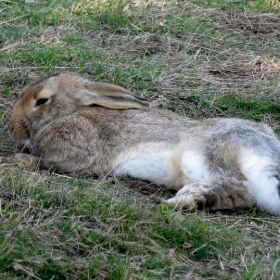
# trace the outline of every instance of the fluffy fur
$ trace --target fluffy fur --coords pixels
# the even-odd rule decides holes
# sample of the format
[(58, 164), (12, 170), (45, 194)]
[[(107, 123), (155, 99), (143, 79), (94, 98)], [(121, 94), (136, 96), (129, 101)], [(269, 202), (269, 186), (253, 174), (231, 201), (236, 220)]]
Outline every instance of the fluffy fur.
[(130, 176), (146, 180), (178, 190), (175, 197), (161, 202), (180, 208), (198, 208), (202, 210), (240, 208), (255, 206), (274, 215), (280, 215), (280, 144), (270, 128), (266, 125), (239, 119), (219, 119), (193, 120), (165, 110), (151, 109), (148, 101), (118, 86), (92, 82), (75, 73), (57, 73), (40, 79), (26, 86), (20, 94), (9, 123), (10, 132), (14, 138), (28, 146), (32, 154), (18, 154), (16, 158), (33, 166), (51, 168), (60, 172), (77, 172), (100, 175), (112, 173), (118, 176)]

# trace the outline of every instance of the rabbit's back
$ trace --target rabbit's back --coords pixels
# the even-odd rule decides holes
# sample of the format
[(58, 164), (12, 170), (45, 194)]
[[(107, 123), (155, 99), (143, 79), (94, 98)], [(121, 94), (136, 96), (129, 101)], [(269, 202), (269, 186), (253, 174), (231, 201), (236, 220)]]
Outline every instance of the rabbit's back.
[(33, 131), (31, 145), (34, 154), (41, 156), (47, 166), (50, 165), (55, 166), (56, 170), (64, 172), (71, 172), (80, 171), (84, 173), (90, 173), (103, 174), (109, 172), (115, 159), (120, 153), (125, 152), (132, 147), (147, 143), (165, 143), (173, 145), (177, 144), (180, 140), (181, 130), (183, 122), (185, 131), (200, 121), (193, 121), (181, 116), (162, 110), (136, 110), (132, 109), (124, 110), (109, 110), (102, 107), (98, 107), (93, 110), (85, 108), (65, 116), (57, 118), (41, 128)]
[[(143, 154), (143, 150), (158, 150), (157, 155), (161, 149), (163, 154), (165, 150), (176, 150), (180, 155), (186, 150), (199, 151), (214, 170), (230, 169), (235, 160), (240, 154), (241, 149), (255, 149), (257, 153), (264, 155), (271, 156), (279, 154), (279, 144), (272, 131), (265, 125), (238, 119), (221, 119), (193, 120), (173, 113), (169, 111), (155, 109), (145, 110), (134, 109), (122, 110), (110, 110), (101, 107), (94, 110), (84, 109), (74, 113), (55, 120), (39, 132), (33, 145), (37, 154), (50, 157), (51, 153), (66, 157), (67, 155), (67, 160), (63, 160), (59, 170), (72, 172), (76, 170), (97, 174), (109, 172), (116, 159), (121, 155), (127, 154), (129, 150), (135, 151), (139, 146), (139, 153)], [(73, 163), (73, 167), (65, 166), (65, 162)], [(52, 143), (51, 147), (47, 143)]]

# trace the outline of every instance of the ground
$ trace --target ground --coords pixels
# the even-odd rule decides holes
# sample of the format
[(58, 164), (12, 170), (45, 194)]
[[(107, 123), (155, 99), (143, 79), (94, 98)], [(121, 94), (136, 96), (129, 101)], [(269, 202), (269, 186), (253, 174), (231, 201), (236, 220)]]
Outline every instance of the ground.
[(152, 106), (170, 110), (194, 118), (225, 117), (236, 117), (265, 122), (280, 136), (279, 82), (280, 68), (280, 22), (279, 3), (275, 1), (195, 1), (145, 1), (73, 0), (17, 1), (0, 1), (0, 231), (0, 279), (279, 279), (280, 275), (280, 219), (254, 209), (210, 213), (180, 212), (154, 202), (159, 198), (173, 196), (171, 192), (149, 183), (127, 178), (71, 176), (43, 171), (33, 172), (13, 163), (11, 156), (25, 148), (12, 140), (8, 132), (7, 125), (13, 106), (20, 91), (28, 82), (37, 77), (59, 71), (75, 71), (93, 80), (118, 84), (151, 100)]

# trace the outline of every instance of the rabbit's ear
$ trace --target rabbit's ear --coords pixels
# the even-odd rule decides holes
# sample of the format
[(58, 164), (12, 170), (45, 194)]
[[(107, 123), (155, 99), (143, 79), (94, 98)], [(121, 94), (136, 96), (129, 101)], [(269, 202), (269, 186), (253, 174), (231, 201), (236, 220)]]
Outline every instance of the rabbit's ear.
[(87, 82), (75, 92), (75, 96), (72, 97), (77, 100), (81, 105), (92, 105), (94, 104), (113, 109), (118, 109), (141, 108), (149, 108), (150, 104), (148, 100), (140, 96), (136, 95), (125, 89), (119, 86), (114, 85), (110, 84), (95, 82)]

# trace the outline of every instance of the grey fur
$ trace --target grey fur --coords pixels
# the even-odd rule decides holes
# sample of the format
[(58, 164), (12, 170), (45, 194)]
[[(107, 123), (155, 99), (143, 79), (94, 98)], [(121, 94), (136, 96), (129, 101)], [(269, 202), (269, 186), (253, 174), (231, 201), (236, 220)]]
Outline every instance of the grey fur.
[[(273, 214), (280, 215), (279, 181), (280, 167), (280, 145), (272, 130), (267, 125), (239, 119), (222, 119), (218, 118), (202, 120), (195, 120), (181, 116), (170, 111), (149, 108), (146, 100), (131, 93), (124, 89), (104, 84), (95, 84), (76, 74), (70, 73), (61, 73), (42, 78), (25, 87), (15, 107), (9, 126), (14, 138), (29, 145), (33, 152), (29, 159), (25, 156), (17, 156), (23, 160), (62, 172), (79, 172), (87, 174), (107, 174), (114, 171), (114, 165), (120, 155), (124, 154), (128, 151), (142, 145), (155, 144), (165, 144), (172, 147), (182, 146), (182, 155), (185, 151), (184, 147), (190, 151), (198, 151), (205, 161), (205, 167), (214, 179), (208, 182), (191, 182), (184, 174), (174, 155), (174, 166), (179, 168), (174, 174), (174, 186), (177, 190), (184, 187), (175, 198), (164, 202), (171, 205), (190, 208), (202, 204), (202, 209), (215, 209), (249, 207), (257, 204), (260, 208), (268, 211)], [(278, 197), (273, 198), (273, 206), (266, 198), (262, 202), (262, 189), (258, 186), (251, 190), (247, 185), (252, 181), (244, 172), (242, 165), (243, 151), (252, 151), (254, 159), (269, 159), (267, 165), (260, 171), (272, 194), (277, 187)], [(49, 96), (51, 103), (34, 109), (36, 99)], [(279, 182), (275, 185), (271, 178), (275, 178)], [(140, 179), (148, 179), (141, 175)], [(124, 108), (118, 107), (125, 103)], [(95, 103), (102, 106), (93, 106)]]

